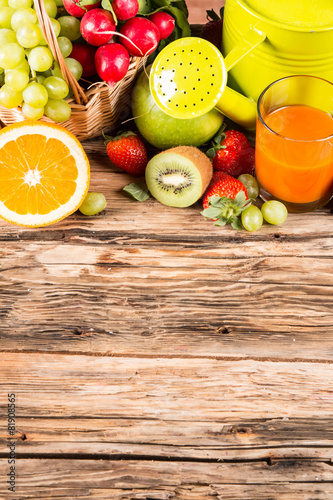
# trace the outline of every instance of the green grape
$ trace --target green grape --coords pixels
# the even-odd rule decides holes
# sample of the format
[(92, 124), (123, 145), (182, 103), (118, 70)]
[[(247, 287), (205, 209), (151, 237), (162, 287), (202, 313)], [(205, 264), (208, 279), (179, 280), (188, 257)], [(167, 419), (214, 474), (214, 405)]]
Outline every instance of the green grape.
[(253, 175), (249, 174), (243, 174), (238, 177), (238, 179), (246, 188), (248, 195), (249, 198), (255, 199), (258, 197), (259, 193), (259, 187), (257, 181)]
[(74, 93), (72, 89), (70, 88), (69, 87), (69, 91), (65, 98), (66, 100), (72, 98), (74, 95)]
[(59, 7), (63, 7), (63, 0), (55, 0), (56, 5)]
[(17, 43), (16, 35), (14, 31), (10, 29), (6, 28), (2, 28), (4, 29), (0, 29), (0, 47), (8, 43)]
[(37, 75), (36, 80), (37, 78), (37, 83), (39, 83), (43, 85), (46, 78), (45, 76), (41, 75)]
[(5, 84), (0, 88), (0, 104), (5, 107), (8, 108), (14, 108), (18, 106), (22, 103), (23, 98), (22, 91), (15, 91), (13, 90)]
[(0, 0), (0, 7), (7, 7), (8, 5), (8, 0)]
[(42, 36), (41, 37), (41, 41), (40, 39), (39, 45), (44, 46), (48, 45), (46, 40), (45, 39), (43, 32), (43, 31), (40, 24), (38, 22), (37, 25), (41, 31)]
[(51, 18), (50, 20), (56, 37), (60, 36), (61, 26), (58, 20)]
[(47, 13), (50, 18), (55, 18), (57, 14), (57, 5), (55, 1), (53, 0), (43, 0), (44, 5)]
[(35, 24), (28, 21), (19, 27), (16, 33), (17, 40), (20, 45), (25, 48), (29, 48), (36, 47), (40, 42), (42, 37), (42, 33), (39, 27)]
[[(45, 47), (38, 46), (31, 49), (28, 58), (29, 64), (32, 69), (36, 71), (41, 72), (45, 71), (51, 68), (53, 61), (53, 56), (49, 48)], [(1, 61), (0, 64), (1, 66)]]
[(51, 69), (51, 76), (55, 76), (59, 78), (63, 78), (63, 76), (59, 66), (57, 62), (55, 60), (54, 62)]
[(264, 203), (261, 208), (262, 214), (264, 219), (269, 223), (274, 225), (278, 225), (283, 223), (286, 219), (288, 214), (287, 209), (284, 204), (276, 200), (271, 200)]
[(61, 36), (57, 38), (57, 41), (61, 52), (64, 58), (67, 58), (70, 54), (72, 51), (73, 46), (71, 41), (66, 37)]
[(23, 48), (19, 44), (15, 43), (9, 43), (0, 47), (0, 67), (7, 69), (11, 69), (15, 68), (24, 61), (25, 57), (25, 52)]
[(252, 232), (258, 230), (262, 226), (263, 222), (263, 216), (261, 210), (257, 207), (253, 205), (251, 205), (245, 209), (241, 214), (241, 219), (243, 226), (247, 231), (251, 231)]
[(8, 0), (8, 5), (14, 9), (16, 10), (20, 8), (30, 8), (32, 4), (32, 1), (30, 0)]
[(83, 214), (88, 216), (92, 216), (97, 214), (106, 208), (106, 201), (105, 196), (101, 193), (93, 192), (87, 193), (87, 195), (82, 204), (79, 208), (79, 211)]
[[(52, 72), (51, 69), (47, 69), (49, 70), (42, 72), (40, 72), (38, 73), (46, 78), (50, 76), (52, 76)], [(55, 65), (55, 62), (54, 63)]]
[(1, 76), (4, 72), (4, 69), (0, 67), (0, 74)]
[(4, 6), (6, 7), (0, 7), (0, 24), (1, 28), (6, 29), (11, 29), (11, 22), (12, 18), (15, 13), (15, 11), (13, 8)]
[(20, 64), (13, 69), (24, 71), (28, 74), (30, 73), (30, 68), (27, 60), (25, 59), (24, 59), (21, 64)]
[[(37, 23), (37, 15), (34, 9), (30, 8), (23, 8), (15, 11), (11, 19), (11, 25), (12, 29), (16, 32), (21, 25), (28, 21), (29, 21), (35, 24)], [(1, 20), (0, 23), (1, 25)]]
[(44, 107), (40, 108), (35, 108), (24, 102), (22, 106), (22, 111), (25, 117), (29, 119), (36, 120), (40, 119), (44, 114)]
[(53, 76), (46, 78), (43, 84), (46, 89), (48, 93), (49, 98), (57, 100), (61, 100), (65, 98), (68, 94), (69, 90), (67, 83), (62, 79), (58, 77)]
[(49, 99), (45, 107), (45, 115), (52, 120), (58, 122), (63, 122), (69, 119), (71, 112), (71, 108), (69, 104), (64, 100), (59, 100)]
[(75, 59), (68, 57), (69, 58), (65, 58), (65, 62), (68, 68), (71, 72), (77, 81), (81, 78), (83, 70), (82, 65)]
[(29, 82), (29, 75), (30, 74), (25, 71), (16, 68), (11, 70), (6, 70), (5, 75), (5, 84), (13, 90), (18, 91), (22, 91), (25, 89)]
[(81, 34), (80, 29), (80, 20), (72, 16), (63, 16), (59, 18), (58, 19), (58, 20), (61, 26), (61, 30), (60, 35), (68, 38), (72, 41), (74, 41), (80, 38)]
[(23, 94), (23, 98), (26, 103), (33, 107), (37, 108), (41, 108), (45, 106), (48, 100), (48, 95), (47, 91), (43, 85), (37, 82), (32, 82), (24, 89)]

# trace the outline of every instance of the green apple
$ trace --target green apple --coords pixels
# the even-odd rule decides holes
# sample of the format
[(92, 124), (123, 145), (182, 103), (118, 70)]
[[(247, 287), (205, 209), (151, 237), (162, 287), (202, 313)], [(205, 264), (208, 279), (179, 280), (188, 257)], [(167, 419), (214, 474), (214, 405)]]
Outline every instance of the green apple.
[[(189, 145), (199, 147), (211, 139), (218, 131), (223, 123), (224, 117), (220, 112), (214, 109), (205, 114), (195, 118), (187, 119), (181, 119), (172, 117), (163, 112), (156, 104), (150, 92), (148, 78), (143, 71), (138, 78), (132, 92), (132, 113), (137, 127), (142, 136), (151, 144), (160, 149), (165, 149), (181, 145)], [(150, 67), (147, 67), (147, 74), (149, 74)]]

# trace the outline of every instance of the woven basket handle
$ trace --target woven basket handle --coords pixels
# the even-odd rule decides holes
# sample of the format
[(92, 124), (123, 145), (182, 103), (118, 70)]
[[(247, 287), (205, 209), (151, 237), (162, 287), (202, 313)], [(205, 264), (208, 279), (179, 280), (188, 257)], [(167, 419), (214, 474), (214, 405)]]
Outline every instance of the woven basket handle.
[(46, 11), (43, 0), (34, 0), (34, 4), (39, 23), (45, 39), (52, 53), (55, 60), (58, 64), (64, 79), (68, 85), (73, 91), (75, 100), (77, 104), (85, 103), (85, 105), (88, 101), (84, 91), (66, 65), (65, 60), (60, 50), (51, 21)]

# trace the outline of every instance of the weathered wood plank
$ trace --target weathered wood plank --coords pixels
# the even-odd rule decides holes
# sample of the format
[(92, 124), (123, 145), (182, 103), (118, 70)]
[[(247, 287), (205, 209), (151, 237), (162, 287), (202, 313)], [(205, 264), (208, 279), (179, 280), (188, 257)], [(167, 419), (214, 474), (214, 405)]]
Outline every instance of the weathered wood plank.
[[(285, 483), (289, 483), (286, 492), (305, 488), (305, 492), (316, 491), (320, 494), (326, 492), (326, 485), (330, 492), (333, 484), (329, 485), (319, 483), (331, 483), (333, 479), (333, 471), (331, 466), (322, 462), (308, 461), (281, 461), (270, 467), (264, 462), (232, 463), (160, 462), (97, 460), (60, 460), (44, 459), (28, 460), (22, 459), (17, 462), (17, 472), (20, 478), (17, 491), (22, 499), (30, 491), (48, 490), (53, 492), (60, 491), (65, 488), (77, 491), (79, 495), (82, 490), (134, 490), (134, 495), (140, 491), (143, 498), (150, 498), (150, 491), (162, 490), (170, 495), (161, 498), (175, 498), (176, 491), (179, 499), (182, 489), (191, 491), (204, 493), (204, 497), (192, 496), (192, 498), (207, 498), (209, 491), (211, 496), (218, 498), (223, 495), (224, 485), (231, 491), (230, 482), (234, 485), (243, 485), (238, 490), (237, 494), (248, 485), (246, 489), (254, 494), (258, 484), (266, 489), (275, 484), (282, 493)], [(5, 460), (0, 460), (0, 473), (4, 478), (8, 464)], [(0, 486), (0, 493), (7, 493), (6, 486), (3, 482)]]
[(333, 365), (325, 363), (297, 363), (244, 360), (233, 361), (198, 359), (156, 359), (43, 354), (3, 353), (1, 357), (2, 365), (0, 375), (1, 399), (3, 412), (7, 406), (7, 393), (17, 392), (17, 413), (18, 417), (62, 417), (107, 418), (154, 419), (157, 425), (159, 421), (178, 421), (225, 422), (229, 419), (248, 420), (283, 418), (330, 419), (332, 415), (333, 395)]
[[(89, 499), (104, 500), (210, 500), (314, 500), (331, 500), (333, 495), (333, 486), (327, 482), (322, 484), (305, 482), (293, 484), (281, 483), (272, 485), (268, 484), (242, 485), (215, 484), (206, 486), (196, 485), (183, 485), (175, 487), (169, 486), (145, 488), (136, 490), (132, 488), (112, 488), (106, 489), (100, 488), (61, 488), (58, 484), (57, 488), (25, 487), (19, 496), (20, 500), (36, 499), (43, 500), (52, 500), (56, 498), (76, 500), (85, 500)], [(17, 499), (14, 493), (10, 498)]]
[[(15, 435), (17, 456), (21, 458), (43, 457), (48, 458), (58, 457), (62, 454), (71, 459), (84, 456), (97, 459), (102, 457), (127, 459), (140, 456), (146, 459), (173, 459), (230, 461), (237, 460), (267, 460), (272, 464), (278, 459), (312, 459), (329, 462), (333, 457), (333, 421), (329, 419), (295, 419), (291, 418), (269, 419), (259, 421), (251, 420), (229, 420), (221, 422), (184, 421), (160, 420), (157, 425), (156, 420), (124, 418), (53, 418), (34, 417), (19, 417)], [(8, 454), (8, 440), (4, 428), (0, 433), (0, 456), (5, 458)]]
[[(19, 262), (27, 262), (18, 249), (18, 257), (8, 257), (8, 266), (2, 269), (0, 346), (0, 350), (33, 350), (64, 351), (107, 354), (153, 355), (220, 356), (331, 360), (331, 352), (333, 328), (332, 287), (324, 284), (325, 274), (331, 276), (328, 259), (312, 264), (312, 283), (285, 283), (263, 282), (264, 273), (260, 260), (230, 259), (225, 271), (197, 264), (193, 269), (189, 260), (176, 257), (167, 267), (162, 268), (162, 263), (140, 266), (141, 259), (137, 256), (136, 267), (129, 264), (136, 259), (136, 253), (119, 251), (114, 261), (90, 247), (85, 257), (87, 264), (70, 264), (81, 259), (72, 246), (67, 254), (66, 246), (58, 252), (57, 248), (44, 249), (36, 254), (31, 248), (30, 261), (35, 260), (36, 266), (26, 267)], [(306, 273), (305, 257), (298, 267), (296, 258), (285, 262), (294, 280)], [(274, 271), (278, 277), (283, 263), (272, 260), (267, 265), (268, 280), (274, 280)], [(96, 258), (107, 261), (100, 264), (88, 264)], [(51, 264), (52, 259), (68, 261), (61, 264)], [(291, 271), (293, 264), (298, 271)], [(1, 265), (6, 266), (6, 258)]]

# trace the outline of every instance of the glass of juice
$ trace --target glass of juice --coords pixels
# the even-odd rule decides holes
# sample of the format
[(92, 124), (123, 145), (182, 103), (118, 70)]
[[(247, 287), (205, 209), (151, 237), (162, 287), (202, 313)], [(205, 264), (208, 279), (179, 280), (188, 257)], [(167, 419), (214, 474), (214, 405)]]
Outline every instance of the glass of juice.
[(260, 196), (265, 200), (276, 199), (283, 202), (291, 212), (308, 212), (325, 205), (333, 195), (333, 84), (326, 80), (310, 75), (296, 75), (283, 78), (274, 82), (263, 91), (258, 100), (258, 113), (256, 133), (255, 160), (255, 170), (260, 189)]

